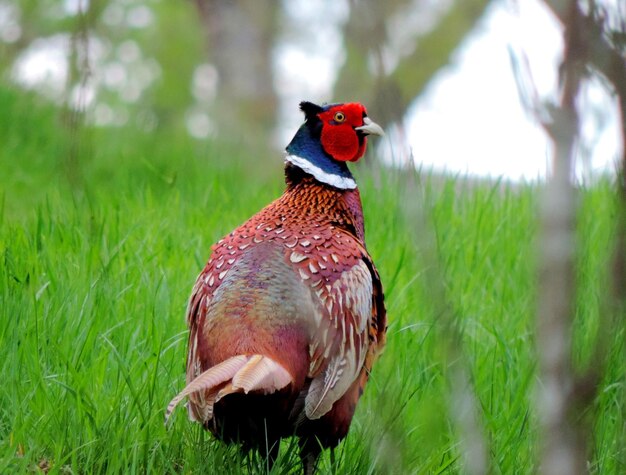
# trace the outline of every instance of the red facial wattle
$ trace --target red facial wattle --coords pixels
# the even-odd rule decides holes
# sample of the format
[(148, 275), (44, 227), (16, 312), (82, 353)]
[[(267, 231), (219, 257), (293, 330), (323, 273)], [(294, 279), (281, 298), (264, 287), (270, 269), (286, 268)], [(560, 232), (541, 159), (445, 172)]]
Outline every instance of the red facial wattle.
[(349, 103), (339, 105), (317, 115), (323, 123), (321, 134), (321, 144), (325, 151), (334, 159), (340, 161), (349, 161), (354, 162), (361, 158), (365, 152), (367, 143), (367, 137), (362, 134), (358, 134), (355, 128), (363, 125), (363, 120), (367, 113), (365, 107), (358, 103)]

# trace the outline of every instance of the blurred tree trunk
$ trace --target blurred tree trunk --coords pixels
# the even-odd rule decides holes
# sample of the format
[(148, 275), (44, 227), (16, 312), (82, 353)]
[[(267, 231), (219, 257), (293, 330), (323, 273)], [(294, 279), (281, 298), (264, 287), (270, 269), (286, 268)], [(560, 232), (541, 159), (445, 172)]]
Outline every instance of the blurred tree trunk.
[[(541, 359), (541, 384), (543, 453), (540, 465), (541, 473), (552, 475), (581, 474), (589, 472), (593, 427), (584, 415), (591, 413), (605, 377), (615, 337), (623, 327), (626, 290), (626, 179), (626, 89), (626, 21), (623, 10), (612, 29), (604, 11), (594, 2), (587, 3), (574, 0), (544, 0), (564, 26), (565, 56), (561, 69), (563, 96), (560, 106), (552, 111), (552, 122), (548, 126), (555, 143), (555, 171), (548, 188), (544, 212), (544, 254), (541, 260), (542, 278), (540, 283), (538, 348)], [(575, 233), (575, 198), (571, 181), (573, 156), (578, 126), (576, 99), (579, 82), (588, 75), (601, 75), (610, 83), (617, 97), (620, 109), (623, 152), (616, 182), (618, 205), (616, 220), (616, 247), (613, 266), (613, 292), (608, 298), (607, 311), (601, 312), (598, 333), (587, 368), (583, 371), (574, 371), (571, 352), (571, 338), (575, 309), (574, 279)], [(626, 406), (622, 403), (622, 415)]]
[[(584, 19), (588, 33), (591, 51), (588, 64), (593, 71), (608, 80), (618, 100), (621, 121), (620, 126), (622, 146), (622, 154), (617, 172), (618, 214), (616, 218), (617, 230), (616, 236), (617, 241), (613, 272), (614, 284), (614, 295), (617, 306), (626, 304), (626, 9), (620, 9), (621, 17), (617, 18), (613, 27), (607, 20), (607, 15), (597, 3), (591, 2), (591, 10)], [(564, 21), (565, 12), (561, 1), (547, 1), (548, 5), (561, 21)]]
[[(399, 55), (399, 62), (392, 71), (384, 71), (384, 51), (388, 43), (388, 30), (394, 26), (389, 24), (389, 18), (415, 7), (412, 2), (401, 0), (390, 2), (380, 2), (376, 0), (362, 0), (351, 4), (351, 14), (345, 29), (346, 60), (340, 72), (335, 88), (335, 97), (339, 100), (357, 100), (366, 104), (376, 114), (376, 119), (384, 125), (402, 120), (409, 105), (424, 89), (433, 76), (443, 67), (449, 63), (451, 55), (473, 29), (489, 4), (489, 0), (456, 0), (427, 33), (417, 35), (414, 49), (406, 56)], [(378, 70), (372, 72), (370, 64), (375, 64)]]
[(276, 33), (279, 4), (270, 0), (195, 0), (196, 5), (205, 31), (208, 59), (216, 67), (219, 77), (217, 98), (213, 110), (212, 117), (219, 129), (230, 134), (245, 136), (253, 142), (260, 139), (267, 144), (267, 135), (271, 134), (275, 125), (275, 116), (278, 101), (273, 81), (273, 57), (272, 52)]
[(64, 124), (68, 130), (70, 137), (69, 147), (65, 157), (66, 176), (72, 185), (78, 185), (82, 179), (81, 170), (81, 161), (89, 159), (91, 154), (88, 140), (84, 132), (87, 89), (92, 79), (92, 60), (90, 46), (90, 38), (91, 32), (100, 12), (91, 2), (78, 2), (78, 11), (74, 18), (69, 47), (68, 70), (62, 111)]
[(537, 339), (541, 383), (538, 390), (542, 447), (540, 473), (547, 475), (575, 475), (584, 473), (587, 456), (583, 425), (580, 420), (580, 408), (574, 389), (577, 383), (571, 356), (572, 346), (572, 325), (574, 320), (576, 293), (575, 289), (576, 223), (577, 219), (576, 190), (573, 182), (575, 157), (580, 125), (577, 98), (584, 75), (588, 52), (588, 41), (585, 35), (580, 11), (575, 0), (570, 0), (564, 34), (564, 58), (560, 68), (561, 98), (559, 105), (552, 110), (551, 121), (543, 123), (553, 142), (554, 169), (544, 191), (541, 214)]

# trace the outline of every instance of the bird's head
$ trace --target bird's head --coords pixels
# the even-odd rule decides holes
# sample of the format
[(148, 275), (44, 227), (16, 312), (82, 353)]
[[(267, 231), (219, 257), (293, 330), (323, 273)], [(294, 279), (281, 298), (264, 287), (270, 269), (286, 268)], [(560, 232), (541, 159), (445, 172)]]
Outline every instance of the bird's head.
[(365, 107), (359, 103), (343, 103), (320, 106), (309, 102), (300, 102), (300, 109), (304, 112), (306, 120), (287, 147), (287, 161), (313, 176), (319, 181), (343, 189), (352, 189), (357, 187), (346, 165), (346, 162), (356, 162), (365, 154), (368, 135), (384, 135), (383, 129), (369, 118)]

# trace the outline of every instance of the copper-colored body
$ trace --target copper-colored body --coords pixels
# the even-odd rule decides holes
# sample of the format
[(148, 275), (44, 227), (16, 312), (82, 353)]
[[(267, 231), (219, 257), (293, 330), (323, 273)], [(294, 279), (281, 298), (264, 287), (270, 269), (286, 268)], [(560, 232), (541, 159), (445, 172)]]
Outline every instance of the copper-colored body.
[[(189, 396), (189, 414), (223, 441), (240, 443), (245, 449), (256, 448), (273, 459), (277, 455), (279, 439), (295, 435), (299, 437), (305, 472), (312, 473), (321, 448), (334, 447), (347, 434), (358, 400), (363, 391), (373, 364), (385, 343), (386, 319), (381, 281), (365, 246), (362, 206), (358, 189), (343, 189), (323, 183), (293, 164), (287, 163), (285, 171), (287, 188), (283, 195), (214, 245), (210, 259), (196, 281), (189, 304), (187, 322), (190, 330), (187, 366), (187, 387), (169, 404), (168, 415), (183, 397)], [(372, 124), (361, 117), (362, 106), (358, 105), (357, 120)]]

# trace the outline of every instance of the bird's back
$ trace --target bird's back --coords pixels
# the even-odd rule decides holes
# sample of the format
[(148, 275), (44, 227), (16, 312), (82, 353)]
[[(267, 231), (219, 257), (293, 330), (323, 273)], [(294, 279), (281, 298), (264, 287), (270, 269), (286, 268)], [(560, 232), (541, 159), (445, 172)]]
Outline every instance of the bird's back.
[(295, 385), (301, 385), (308, 369), (308, 345), (310, 338), (310, 323), (319, 310), (315, 307), (310, 290), (286, 261), (282, 247), (277, 241), (266, 241), (248, 246), (234, 262), (216, 290), (207, 308), (203, 328), (204, 351), (200, 357), (202, 366), (208, 368), (230, 357), (242, 354), (264, 354), (285, 367), (295, 378)]

